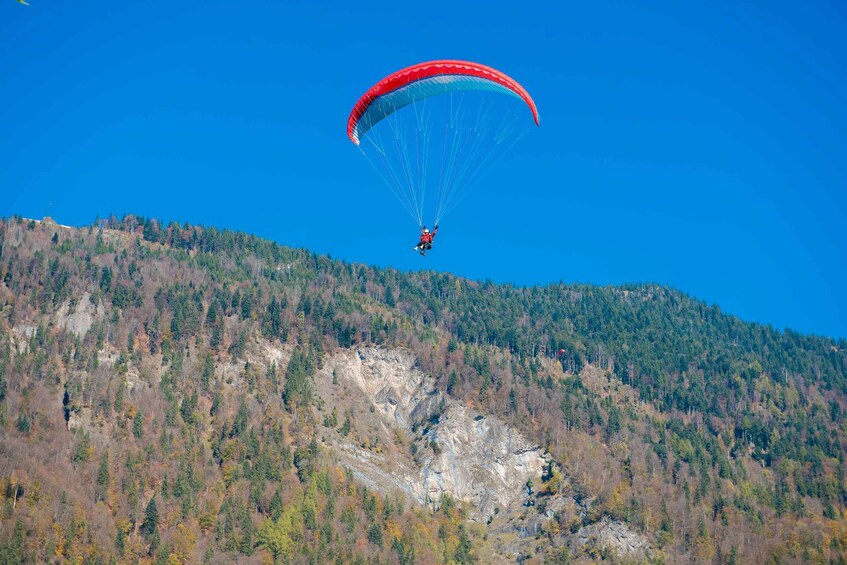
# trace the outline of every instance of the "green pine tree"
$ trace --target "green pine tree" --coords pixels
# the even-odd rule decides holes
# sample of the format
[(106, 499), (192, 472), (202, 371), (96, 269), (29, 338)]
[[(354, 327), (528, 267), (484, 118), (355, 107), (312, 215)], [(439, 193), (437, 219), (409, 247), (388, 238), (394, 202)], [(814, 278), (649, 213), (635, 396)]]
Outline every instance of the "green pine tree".
[(97, 501), (105, 499), (109, 486), (110, 479), (109, 464), (109, 454), (107, 449), (102, 456), (98, 470), (95, 493), (96, 494), (95, 499)]
[(135, 416), (133, 420), (133, 428), (132, 426), (133, 435), (137, 438), (142, 438), (144, 433), (143, 424), (143, 417), (140, 411), (138, 411)]
[(155, 496), (150, 499), (145, 510), (145, 518), (140, 529), (141, 534), (147, 539), (157, 533), (158, 519), (159, 521), (157, 503), (156, 505)]

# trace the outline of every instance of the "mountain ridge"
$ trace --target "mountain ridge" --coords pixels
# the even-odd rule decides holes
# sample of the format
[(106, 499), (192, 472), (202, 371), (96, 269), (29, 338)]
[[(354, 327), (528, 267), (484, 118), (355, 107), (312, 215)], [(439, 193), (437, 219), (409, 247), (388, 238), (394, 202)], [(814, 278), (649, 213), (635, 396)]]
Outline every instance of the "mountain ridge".
[[(62, 560), (87, 552), (101, 559), (208, 561), (273, 558), (304, 563), (320, 554), (341, 562), (470, 562), (476, 560), (707, 560), (744, 562), (843, 558), (847, 548), (844, 475), (847, 343), (742, 321), (678, 291), (652, 284), (605, 287), (555, 284), (525, 288), (474, 281), (431, 271), (407, 273), (343, 262), (235, 232), (128, 216), (80, 229), (10, 217), (0, 223), (0, 425), (7, 460), (0, 470), (5, 484), (2, 550)], [(332, 356), (372, 348), (407, 351), (434, 389), (475, 414), (500, 420), (545, 450), (554, 464), (529, 481), (520, 508), (502, 508), (489, 524), (469, 522), (475, 507), (447, 499), (423, 514), (388, 494), (376, 496), (337, 465), (332, 438), (356, 437), (351, 448), (366, 454), (384, 448), (409, 457), (440, 448), (407, 426), (368, 434), (369, 408), (348, 412), (344, 398), (329, 400), (326, 393), (347, 377), (326, 373)], [(69, 512), (45, 516), (37, 499), (21, 515), (18, 494), (32, 497), (34, 483), (14, 457), (62, 467), (86, 478), (67, 493), (57, 492), (55, 481), (40, 496), (61, 508), (63, 496), (89, 521), (90, 545), (68, 540)], [(650, 551), (629, 556), (607, 540), (635, 540)], [(365, 400), (376, 411), (380, 402), (403, 402), (396, 392)], [(148, 508), (155, 499), (169, 519), (152, 519)], [(65, 430), (64, 446), (50, 439), (57, 425)]]

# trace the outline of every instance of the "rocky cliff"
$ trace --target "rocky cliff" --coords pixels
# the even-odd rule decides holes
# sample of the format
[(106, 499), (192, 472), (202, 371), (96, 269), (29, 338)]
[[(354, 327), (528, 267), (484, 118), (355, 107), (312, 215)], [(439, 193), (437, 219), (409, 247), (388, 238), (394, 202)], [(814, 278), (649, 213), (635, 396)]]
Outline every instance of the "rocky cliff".
[(348, 434), (340, 433), (337, 425), (322, 438), (334, 451), (338, 460), (368, 487), (387, 494), (400, 493), (412, 501), (438, 509), (446, 497), (467, 503), (469, 519), (489, 524), (495, 552), (488, 555), (489, 560), (508, 562), (522, 559), (533, 552), (533, 543), (542, 533), (554, 531), (550, 524), (563, 517), (586, 524), (572, 532), (556, 533), (556, 544), (604, 551), (621, 559), (641, 559), (651, 554), (647, 540), (620, 521), (603, 518), (595, 522), (588, 518), (593, 501), (575, 496), (571, 479), (564, 477), (556, 493), (538, 492), (544, 474), (550, 472), (551, 456), (498, 418), (473, 411), (434, 388), (434, 380), (417, 368), (414, 356), (403, 349), (362, 348), (340, 351), (331, 356), (315, 379), (321, 418), (333, 413), (351, 422)]
[[(540, 478), (548, 457), (543, 450), (495, 417), (482, 415), (454, 401), (434, 388), (434, 381), (415, 367), (415, 358), (406, 351), (363, 347), (354, 351), (343, 351), (330, 358), (325, 369), (318, 377), (318, 388), (325, 403), (324, 412), (334, 406), (343, 405), (355, 416), (358, 435), (347, 437), (335, 433), (329, 441), (338, 448), (344, 461), (364, 480), (380, 490), (400, 490), (416, 501), (437, 508), (444, 495), (469, 503), (474, 519), (489, 519), (497, 509), (509, 506), (526, 495), (525, 483)], [(375, 442), (379, 449), (369, 449), (367, 456), (361, 453), (363, 437), (371, 448)]]

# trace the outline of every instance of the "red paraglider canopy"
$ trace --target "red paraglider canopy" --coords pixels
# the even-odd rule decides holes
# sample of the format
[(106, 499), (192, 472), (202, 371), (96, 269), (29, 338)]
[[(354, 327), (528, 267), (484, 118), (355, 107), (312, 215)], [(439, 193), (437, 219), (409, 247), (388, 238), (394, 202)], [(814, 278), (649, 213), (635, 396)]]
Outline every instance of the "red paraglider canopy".
[[(395, 72), (378, 82), (361, 97), (352, 110), (348, 120), (347, 133), (351, 140), (358, 145), (361, 137), (373, 125), (388, 114), (415, 100), (455, 89), (457, 82), (446, 80), (442, 77), (460, 77), (464, 84), (457, 87), (461, 89), (477, 88), (481, 89), (500, 90), (520, 98), (530, 107), (536, 126), (540, 123), (536, 105), (526, 89), (509, 76), (489, 66), (461, 60), (437, 60), (413, 65)], [(360, 119), (367, 114), (376, 101), (411, 86), (410, 90), (398, 95), (387, 104), (388, 108), (380, 108), (360, 126)], [(469, 82), (474, 82), (478, 86), (468, 86)]]

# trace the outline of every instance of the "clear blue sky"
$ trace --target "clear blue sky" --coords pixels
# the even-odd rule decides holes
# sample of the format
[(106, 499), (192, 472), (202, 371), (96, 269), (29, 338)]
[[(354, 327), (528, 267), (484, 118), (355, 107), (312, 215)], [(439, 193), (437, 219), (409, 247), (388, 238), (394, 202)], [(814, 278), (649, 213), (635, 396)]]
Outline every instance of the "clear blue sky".
[[(348, 260), (404, 269), (430, 268), (480, 279), (531, 285), (557, 281), (608, 284), (649, 281), (670, 285), (747, 319), (819, 334), (847, 337), (847, 9), (845, 2), (416, 2), (223, 1), (66, 2), (31, 0), (31, 6), (0, 0), (0, 215), (51, 216), (63, 224), (82, 225), (109, 214), (131, 213), (236, 229)], [(416, 226), (345, 135), (346, 117), (358, 97), (379, 78), (403, 66), (436, 58), (463, 58), (495, 66), (525, 84), (539, 106), (541, 122), (444, 222), (433, 252), (424, 259), (412, 252)]]

